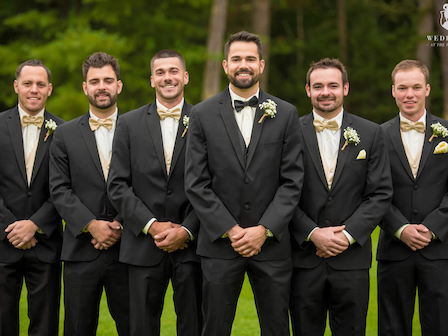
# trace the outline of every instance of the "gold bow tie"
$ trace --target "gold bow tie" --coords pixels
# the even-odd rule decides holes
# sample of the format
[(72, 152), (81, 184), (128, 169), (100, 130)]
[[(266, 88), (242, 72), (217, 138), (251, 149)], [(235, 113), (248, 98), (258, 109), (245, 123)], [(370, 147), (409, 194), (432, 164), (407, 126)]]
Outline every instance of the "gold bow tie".
[(96, 131), (99, 127), (103, 126), (104, 127), (110, 131), (112, 129), (113, 123), (112, 119), (109, 118), (96, 120), (97, 119), (90, 118), (89, 120), (89, 124), (92, 131)]
[(43, 124), (44, 118), (43, 116), (35, 116), (37, 117), (25, 115), (21, 118), (21, 121), (22, 127), (25, 127), (31, 124), (33, 124), (37, 126), (39, 128), (41, 128)]
[(403, 132), (407, 132), (413, 129), (421, 133), (425, 133), (425, 125), (423, 121), (419, 121), (415, 122), (405, 120), (401, 120), (400, 123), (400, 127)]
[(164, 120), (165, 118), (170, 117), (178, 121), (179, 120), (181, 115), (181, 111), (180, 108), (176, 108), (171, 110), (164, 110), (160, 108), (158, 108), (157, 111), (159, 115), (160, 119), (160, 120)]
[(328, 129), (332, 131), (338, 131), (339, 127), (339, 126), (336, 120), (331, 120), (323, 119), (323, 121), (317, 120), (315, 119), (313, 122), (316, 132), (320, 132), (324, 130), (324, 129)]

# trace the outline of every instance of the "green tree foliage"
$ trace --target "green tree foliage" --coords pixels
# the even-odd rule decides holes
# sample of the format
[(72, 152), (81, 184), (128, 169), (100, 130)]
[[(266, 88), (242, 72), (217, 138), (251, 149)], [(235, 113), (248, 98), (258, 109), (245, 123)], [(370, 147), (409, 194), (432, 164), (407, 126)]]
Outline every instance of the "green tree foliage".
[[(119, 98), (120, 111), (128, 111), (154, 100), (154, 92), (149, 83), (149, 61), (153, 54), (164, 48), (175, 49), (185, 56), (191, 81), (186, 88), (186, 99), (194, 104), (201, 100), (209, 21), (212, 0), (136, 0), (118, 1), (96, 0), (16, 0), (2, 2), (0, 33), (0, 110), (16, 105), (16, 97), (12, 85), (17, 65), (30, 58), (40, 58), (52, 70), (54, 91), (48, 102), (48, 109), (69, 120), (86, 112), (88, 107), (81, 85), (82, 81), (81, 65), (85, 58), (93, 52), (101, 50), (116, 56), (120, 63), (124, 89)], [(419, 40), (418, 23), (422, 16), (418, 9), (418, 0), (346, 0), (347, 30), (347, 66), (350, 83), (350, 93), (345, 102), (346, 110), (380, 123), (398, 113), (391, 92), (391, 72), (396, 63), (406, 58), (416, 58), (416, 47)], [(311, 112), (311, 105), (304, 89), (306, 72), (310, 63), (325, 57), (340, 57), (337, 1), (280, 0), (271, 2), (271, 22), (269, 84), (269, 92), (295, 104), (301, 115)], [(230, 34), (243, 29), (251, 31), (254, 24), (252, 16), (252, 0), (229, 0), (226, 39)], [(431, 107), (433, 113), (441, 115), (443, 107), (440, 59), (437, 48), (433, 48)], [(298, 39), (298, 16), (303, 18), (304, 40)], [(226, 76), (221, 72), (221, 88), (227, 85)], [(303, 12), (302, 16), (296, 15), (299, 7)]]

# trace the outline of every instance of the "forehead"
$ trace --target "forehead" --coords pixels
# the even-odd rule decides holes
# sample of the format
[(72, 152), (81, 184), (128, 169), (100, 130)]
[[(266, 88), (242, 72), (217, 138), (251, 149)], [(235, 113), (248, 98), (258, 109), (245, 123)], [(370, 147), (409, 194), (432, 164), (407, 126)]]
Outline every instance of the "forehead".
[(99, 68), (94, 67), (90, 67), (86, 75), (86, 81), (88, 81), (92, 79), (107, 78), (113, 78), (117, 79), (114, 71), (111, 65), (106, 65), (106, 66)]
[(257, 58), (258, 59), (259, 58), (258, 49), (257, 45), (253, 42), (236, 41), (231, 44), (229, 48), (228, 56), (229, 58), (234, 57), (243, 57), (252, 56)]
[(39, 66), (24, 66), (21, 71), (18, 80), (21, 81), (35, 81), (44, 82), (48, 83), (48, 76), (46, 71), (43, 67)]
[(342, 85), (343, 80), (342, 79), (342, 74), (340, 70), (335, 68), (327, 68), (323, 69), (319, 68), (314, 70), (313, 70), (310, 75), (310, 85), (312, 85), (318, 83), (322, 84), (329, 83), (338, 83)]
[(183, 69), (182, 63), (180, 59), (176, 57), (169, 57), (167, 58), (159, 58), (154, 60), (153, 65), (153, 70), (154, 72), (158, 70), (166, 70), (174, 68), (180, 69), (184, 70)]
[(411, 85), (420, 84), (425, 85), (426, 80), (424, 75), (422, 71), (420, 69), (416, 68), (412, 68), (408, 70), (400, 70), (396, 72), (394, 79), (394, 85)]

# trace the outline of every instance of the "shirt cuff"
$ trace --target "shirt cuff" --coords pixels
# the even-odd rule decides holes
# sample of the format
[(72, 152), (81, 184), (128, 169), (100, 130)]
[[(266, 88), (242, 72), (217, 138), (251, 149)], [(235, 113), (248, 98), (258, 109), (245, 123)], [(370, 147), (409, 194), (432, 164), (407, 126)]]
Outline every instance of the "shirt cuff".
[(356, 241), (351, 234), (349, 234), (345, 229), (343, 230), (342, 231), (347, 238), (349, 242), (350, 246), (351, 245), (356, 242)]
[(319, 228), (320, 227), (315, 227), (309, 234), (305, 240), (305, 241), (309, 242), (307, 241), (310, 241), (310, 238), (312, 234), (315, 230)]
[(88, 225), (94, 220), (96, 219), (93, 219), (89, 221), (86, 225), (81, 231), (79, 234), (84, 233), (88, 233), (89, 231), (87, 228)]
[(152, 219), (148, 221), (148, 222), (144, 227), (142, 230), (142, 231), (146, 236), (148, 233), (148, 231), (151, 226), (153, 223), (154, 222), (156, 221), (156, 218), (152, 218)]
[(192, 241), (195, 239), (195, 238), (189, 229), (184, 226), (181, 226), (181, 228), (185, 229), (187, 232), (189, 236), (189, 240)]
[(395, 232), (394, 236), (399, 239), (401, 240), (401, 235), (403, 230), (409, 225), (411, 224), (406, 224), (402, 226)]
[(40, 234), (45, 234), (39, 227), (36, 232)]

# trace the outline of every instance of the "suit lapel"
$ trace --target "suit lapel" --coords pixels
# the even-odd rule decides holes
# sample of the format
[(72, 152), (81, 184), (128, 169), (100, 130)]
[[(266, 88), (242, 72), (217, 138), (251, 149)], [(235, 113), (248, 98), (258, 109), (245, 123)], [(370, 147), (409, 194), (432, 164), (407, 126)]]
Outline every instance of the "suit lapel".
[(245, 169), (244, 153), (239, 139), (241, 138), (239, 129), (234, 116), (230, 95), (228, 87), (226, 90), (221, 93), (219, 104), (219, 110), (229, 136), (239, 161), (243, 169)]
[(179, 121), (178, 130), (176, 136), (174, 148), (170, 170), (170, 176), (169, 174), (168, 179), (170, 178), (177, 162), (181, 153), (185, 143), (187, 134), (185, 134), (183, 138), (182, 135), (185, 129), (185, 127), (183, 123), (183, 117), (189, 115), (191, 108), (191, 106), (185, 102), (182, 111), (181, 118)]
[(40, 131), (40, 132), (36, 154), (32, 172), (32, 176), (31, 178), (30, 185), (32, 184), (42, 163), (43, 159), (48, 149), (50, 141), (49, 141), (48, 137), (46, 142), (44, 140), (46, 136), (47, 130), (45, 127), (45, 121), (49, 120), (51, 119), (49, 114), (45, 109), (44, 114), (44, 122)]
[(12, 110), (11, 110), (9, 118), (7, 122), (9, 131), (17, 161), (23, 178), (27, 186), (28, 184), (27, 179), (24, 153), (23, 138), (18, 108), (17, 106)]
[[(354, 146), (354, 144), (349, 144), (343, 151), (339, 150), (336, 166), (335, 173), (333, 178), (332, 189), (334, 189), (343, 170), (348, 155)], [(344, 114), (341, 129), (340, 128), (341, 134), (341, 138), (339, 147), (341, 150), (346, 141), (343, 135), (345, 129), (350, 126), (351, 127), (353, 122), (350, 114), (344, 111)], [(361, 140), (362, 142), (362, 137)]]
[(101, 162), (99, 156), (98, 149), (94, 133), (90, 128), (89, 121), (89, 112), (83, 116), (79, 125), (82, 134), (91, 156), (96, 168), (104, 180), (104, 174), (102, 169)]
[(433, 152), (436, 145), (435, 137), (430, 143), (429, 140), (433, 133), (431, 126), (432, 124), (437, 122), (430, 113), (427, 112), (426, 121), (425, 139), (424, 142), (422, 150), (421, 158), (417, 174), (416, 179), (418, 179), (428, 159), (429, 155)]
[[(252, 159), (260, 137), (264, 122), (266, 121), (266, 117), (265, 119), (261, 124), (259, 123), (258, 122), (264, 113), (265, 112), (261, 110), (259, 106), (257, 106), (256, 109), (253, 125), (250, 144), (248, 150), (248, 155), (246, 164), (246, 168), (250, 166), (249, 165)], [(260, 90), (259, 97), (259, 102), (267, 101), (266, 100), (267, 98), (265, 93), (264, 92)]]
[(313, 117), (312, 113), (302, 118), (302, 128), (303, 136), (308, 152), (317, 171), (321, 181), (328, 191), (328, 186), (321, 158), (317, 140), (316, 133), (313, 123)]
[(148, 111), (146, 115), (146, 120), (155, 149), (159, 162), (164, 173), (167, 178), (167, 172), (164, 152), (162, 134), (161, 132), (160, 119), (156, 109), (156, 102), (149, 104)]
[[(413, 174), (407, 158), (403, 143), (401, 136), (400, 127), (400, 119), (398, 115), (392, 122), (389, 127), (388, 131), (391, 141), (398, 156), (402, 164), (410, 179), (414, 180)], [(423, 157), (423, 151), (422, 154)]]

